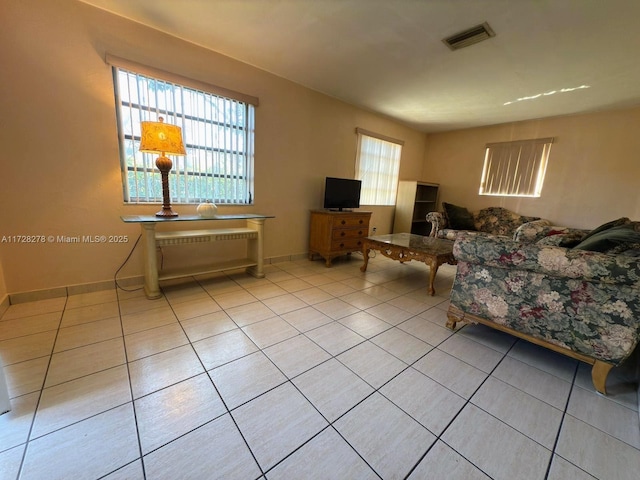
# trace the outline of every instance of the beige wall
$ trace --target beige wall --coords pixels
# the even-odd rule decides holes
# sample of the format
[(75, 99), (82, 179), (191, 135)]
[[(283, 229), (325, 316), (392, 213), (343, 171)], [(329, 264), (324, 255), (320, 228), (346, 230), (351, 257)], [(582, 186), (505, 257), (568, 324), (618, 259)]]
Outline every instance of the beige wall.
[[(527, 215), (534, 215), (552, 220), (555, 224), (586, 228), (592, 228), (609, 220), (624, 216), (640, 221), (640, 134), (640, 108), (544, 119), (429, 135), (422, 178), (441, 184), (440, 200), (464, 206), (472, 210), (488, 206), (502, 206)], [(504, 197), (479, 196), (478, 191), (483, 162), (485, 143), (542, 137), (556, 137), (552, 148), (541, 197), (528, 199)]]
[(6, 283), (5, 284), (4, 274), (2, 266), (2, 264), (0, 261), (0, 304), (1, 304), (6, 296), (7, 292)]
[[(221, 208), (221, 213), (252, 212), (276, 215), (275, 219), (267, 221), (265, 255), (270, 258), (305, 253), (308, 245), (308, 209), (321, 207), (324, 176), (350, 176), (354, 175), (356, 126), (405, 140), (399, 178), (437, 182), (442, 186), (440, 199), (474, 208), (498, 204), (525, 214), (542, 216), (560, 224), (589, 228), (620, 215), (640, 219), (638, 191), (640, 138), (640, 109), (634, 109), (549, 119), (427, 135), (231, 59), (117, 17), (72, 0), (11, 0), (4, 2), (0, 36), (0, 60), (3, 67), (0, 107), (4, 120), (0, 130), (2, 177), (0, 235), (129, 235), (127, 244), (0, 244), (0, 295), (108, 280), (125, 259), (139, 233), (138, 226), (122, 224), (119, 215), (155, 213), (157, 206), (123, 205), (111, 72), (103, 60), (105, 52), (259, 97), (257, 112), (255, 206)], [(488, 142), (548, 136), (556, 136), (541, 199), (515, 199), (477, 196), (484, 146)], [(392, 231), (393, 207), (362, 207), (373, 211), (372, 225), (381, 233)], [(139, 276), (142, 270), (138, 248), (120, 276)], [(200, 252), (187, 250), (171, 253), (168, 262), (194, 262)], [(196, 206), (175, 206), (180, 213), (193, 213)]]
[[(259, 97), (257, 112), (255, 206), (221, 208), (220, 213), (251, 212), (276, 215), (266, 223), (265, 257), (278, 257), (307, 251), (309, 209), (321, 207), (324, 176), (354, 176), (357, 126), (405, 140), (400, 177), (417, 178), (421, 174), (426, 138), (424, 134), (228, 58), (72, 0), (11, 0), (3, 2), (0, 35), (0, 60), (3, 68), (0, 107), (4, 121), (0, 132), (3, 187), (0, 191), (0, 202), (3, 206), (0, 235), (129, 235), (130, 241), (124, 244), (1, 244), (0, 255), (7, 291), (13, 293), (108, 280), (125, 259), (139, 233), (139, 227), (122, 223), (119, 215), (154, 213), (159, 207), (123, 205), (111, 70), (103, 61), (105, 52)], [(374, 208), (373, 223), (381, 233), (391, 230), (393, 207)], [(138, 248), (121, 276), (141, 275), (142, 269)], [(177, 212), (194, 213), (196, 206), (177, 206)], [(185, 249), (176, 258), (193, 253)]]

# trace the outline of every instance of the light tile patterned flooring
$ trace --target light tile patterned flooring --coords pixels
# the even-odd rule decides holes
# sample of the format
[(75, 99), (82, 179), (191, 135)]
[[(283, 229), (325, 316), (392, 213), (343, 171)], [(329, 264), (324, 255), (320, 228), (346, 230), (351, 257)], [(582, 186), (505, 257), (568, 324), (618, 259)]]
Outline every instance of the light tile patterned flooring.
[(14, 410), (0, 417), (0, 479), (46, 479), (198, 479), (378, 479), (637, 479), (640, 471), (640, 430), (635, 386), (628, 368), (615, 369), (610, 376), (608, 398), (593, 392), (588, 366), (481, 326), (465, 326), (453, 333), (445, 328), (447, 301), (455, 267), (443, 266), (438, 274), (435, 298), (425, 295), (428, 267), (414, 263), (402, 265), (379, 255), (370, 262), (368, 272), (360, 273), (361, 257), (355, 256), (326, 269), (323, 262), (306, 260), (268, 265), (266, 279), (256, 279), (238, 271), (163, 285), (164, 297), (150, 302), (139, 292), (112, 290), (14, 305), (0, 318), (0, 352), (4, 360)]

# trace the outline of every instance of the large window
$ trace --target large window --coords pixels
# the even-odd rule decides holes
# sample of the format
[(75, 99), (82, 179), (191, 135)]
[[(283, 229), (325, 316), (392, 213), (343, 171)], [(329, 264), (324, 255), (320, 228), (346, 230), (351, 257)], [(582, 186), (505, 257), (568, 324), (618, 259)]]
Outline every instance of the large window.
[(484, 164), (479, 193), (481, 195), (540, 197), (549, 155), (554, 138), (536, 139), (486, 144)]
[(162, 202), (161, 176), (155, 165), (157, 155), (139, 152), (140, 132), (140, 122), (149, 120), (156, 122), (161, 115), (166, 123), (181, 126), (187, 154), (182, 157), (170, 157), (173, 162), (173, 168), (169, 176), (171, 203), (197, 203), (210, 200), (217, 204), (253, 204), (254, 120), (254, 102), (227, 96), (215, 92), (216, 86), (209, 89), (207, 85), (170, 74), (149, 75), (157, 72), (147, 67), (142, 67), (143, 72), (135, 68), (124, 68), (121, 61), (115, 60), (113, 66), (125, 203)]
[(358, 128), (356, 132), (358, 137), (358, 143), (356, 165), (356, 178), (362, 181), (361, 197), (360, 204), (365, 205), (395, 205), (398, 182), (398, 177), (402, 147), (404, 142), (377, 134)]

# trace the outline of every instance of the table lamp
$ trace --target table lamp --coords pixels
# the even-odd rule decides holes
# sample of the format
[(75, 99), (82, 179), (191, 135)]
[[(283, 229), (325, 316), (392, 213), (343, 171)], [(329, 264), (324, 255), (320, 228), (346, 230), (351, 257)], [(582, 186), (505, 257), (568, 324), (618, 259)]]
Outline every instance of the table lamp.
[(168, 179), (168, 175), (172, 167), (172, 161), (166, 157), (166, 154), (181, 156), (187, 155), (185, 149), (182, 138), (181, 127), (164, 123), (163, 117), (158, 117), (158, 122), (146, 121), (141, 121), (141, 138), (139, 151), (149, 153), (159, 152), (160, 156), (156, 160), (156, 165), (161, 173), (162, 179), (163, 203), (162, 210), (156, 213), (156, 217), (174, 217), (179, 215), (171, 209)]

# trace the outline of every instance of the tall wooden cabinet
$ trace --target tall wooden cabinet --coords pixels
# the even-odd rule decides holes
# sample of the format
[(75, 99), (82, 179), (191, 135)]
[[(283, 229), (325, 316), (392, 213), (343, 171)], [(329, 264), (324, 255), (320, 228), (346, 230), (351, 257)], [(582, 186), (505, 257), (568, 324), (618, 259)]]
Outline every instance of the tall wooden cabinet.
[(343, 212), (323, 210), (312, 210), (310, 221), (309, 257), (311, 261), (316, 253), (326, 260), (326, 266), (330, 268), (332, 259), (338, 256), (348, 254), (355, 251), (361, 251), (363, 238), (368, 236), (370, 217), (373, 212), (361, 211)]
[(414, 181), (399, 181), (393, 229), (393, 233), (409, 233), (428, 236), (432, 225), (426, 221), (426, 214), (433, 211), (437, 211), (437, 205), (439, 189), (439, 184)]

